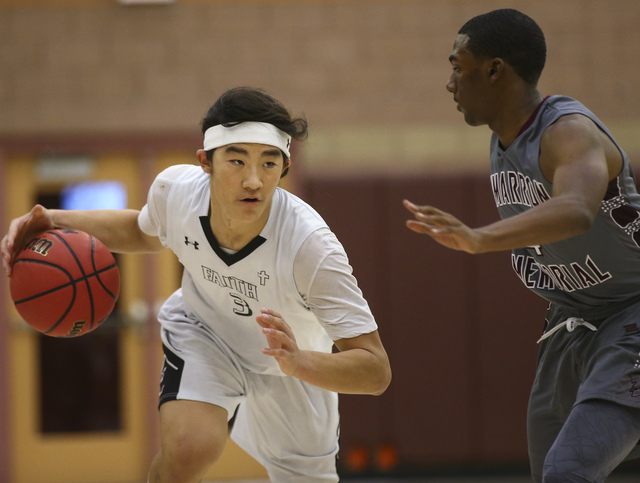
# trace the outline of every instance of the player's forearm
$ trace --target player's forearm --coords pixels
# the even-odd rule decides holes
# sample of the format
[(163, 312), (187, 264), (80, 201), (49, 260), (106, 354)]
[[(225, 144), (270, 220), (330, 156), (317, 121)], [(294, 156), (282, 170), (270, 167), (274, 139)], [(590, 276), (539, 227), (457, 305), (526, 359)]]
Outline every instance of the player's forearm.
[(358, 394), (381, 395), (387, 388), (391, 379), (391, 372), (386, 354), (376, 354), (364, 349), (351, 349), (342, 352), (334, 353), (326, 353), (311, 351), (303, 351), (301, 363), (293, 376), (321, 388), (343, 394)]
[(478, 237), (477, 249), (475, 253), (506, 250), (531, 246), (543, 245), (567, 239), (585, 232), (591, 228), (596, 215), (576, 200), (552, 198), (544, 203), (525, 212), (475, 230)]
[(139, 211), (128, 209), (122, 210), (49, 210), (52, 220), (57, 228), (69, 228), (87, 232), (101, 240), (111, 251), (124, 253), (141, 252), (152, 252), (161, 250), (162, 246), (156, 238), (145, 235), (140, 229), (137, 223)]

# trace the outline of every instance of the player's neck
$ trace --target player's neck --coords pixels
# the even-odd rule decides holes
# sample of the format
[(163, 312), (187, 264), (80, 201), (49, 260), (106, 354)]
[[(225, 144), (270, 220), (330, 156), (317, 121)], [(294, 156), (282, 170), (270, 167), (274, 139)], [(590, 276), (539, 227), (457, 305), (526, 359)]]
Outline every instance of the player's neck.
[(537, 89), (531, 89), (526, 94), (519, 97), (517, 102), (509, 103), (505, 103), (505, 108), (495, 123), (489, 127), (498, 135), (501, 145), (505, 150), (512, 144), (522, 131), (523, 126), (527, 123), (531, 116), (536, 111), (543, 99), (540, 93)]
[(210, 225), (213, 233), (217, 241), (220, 246), (235, 251), (239, 251), (252, 241), (256, 237), (260, 234), (268, 219), (268, 210), (265, 215), (253, 222), (247, 223), (229, 218), (220, 213), (214, 214), (210, 212), (209, 217)]

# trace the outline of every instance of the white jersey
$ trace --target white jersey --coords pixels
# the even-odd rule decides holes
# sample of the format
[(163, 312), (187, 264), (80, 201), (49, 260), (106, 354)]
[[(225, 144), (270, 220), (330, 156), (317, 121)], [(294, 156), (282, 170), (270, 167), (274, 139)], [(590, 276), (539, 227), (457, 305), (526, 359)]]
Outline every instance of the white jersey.
[(190, 317), (207, 327), (233, 351), (246, 369), (261, 374), (283, 375), (275, 359), (261, 353), (267, 342), (255, 318), (263, 307), (280, 313), (290, 326), (301, 349), (330, 352), (334, 340), (353, 337), (372, 332), (378, 327), (352, 273), (344, 250), (319, 214), (299, 198), (280, 188), (275, 191), (268, 220), (260, 235), (238, 252), (230, 252), (219, 246), (211, 230), (208, 213), (210, 205), (210, 176), (197, 165), (176, 165), (159, 174), (150, 190), (147, 203), (139, 215), (138, 223), (144, 233), (159, 237), (163, 245), (173, 250), (184, 267), (182, 287), (167, 300), (163, 309), (173, 310), (180, 305)]

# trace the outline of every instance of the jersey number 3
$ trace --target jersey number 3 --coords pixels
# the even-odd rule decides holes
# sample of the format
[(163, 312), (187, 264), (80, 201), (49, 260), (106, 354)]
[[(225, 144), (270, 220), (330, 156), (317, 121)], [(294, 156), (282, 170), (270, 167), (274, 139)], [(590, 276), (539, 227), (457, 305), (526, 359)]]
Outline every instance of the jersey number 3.
[(248, 317), (252, 315), (253, 313), (249, 305), (246, 301), (236, 294), (230, 293), (230, 295), (233, 299), (236, 307), (234, 307), (233, 312), (238, 315)]

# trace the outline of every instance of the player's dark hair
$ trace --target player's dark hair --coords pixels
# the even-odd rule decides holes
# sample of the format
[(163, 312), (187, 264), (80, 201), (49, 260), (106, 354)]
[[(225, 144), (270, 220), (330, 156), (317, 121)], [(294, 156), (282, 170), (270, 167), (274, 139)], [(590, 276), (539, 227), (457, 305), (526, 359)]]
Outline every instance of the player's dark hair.
[(498, 9), (475, 17), (466, 22), (458, 32), (468, 36), (467, 48), (475, 57), (488, 59), (501, 58), (514, 69), (517, 74), (528, 84), (535, 87), (540, 77), (546, 61), (546, 44), (543, 32), (535, 21), (520, 11), (513, 9)]
[[(260, 89), (248, 87), (238, 87), (226, 90), (210, 108), (201, 123), (203, 135), (207, 129), (216, 125), (231, 126), (244, 122), (259, 122), (270, 123), (291, 136), (295, 140), (302, 141), (308, 136), (308, 123), (304, 117), (293, 117), (280, 101)], [(213, 150), (209, 150), (207, 154), (207, 159), (212, 160)], [(283, 172), (282, 177), (287, 173), (288, 169)], [(284, 152), (282, 157), (286, 159)]]

